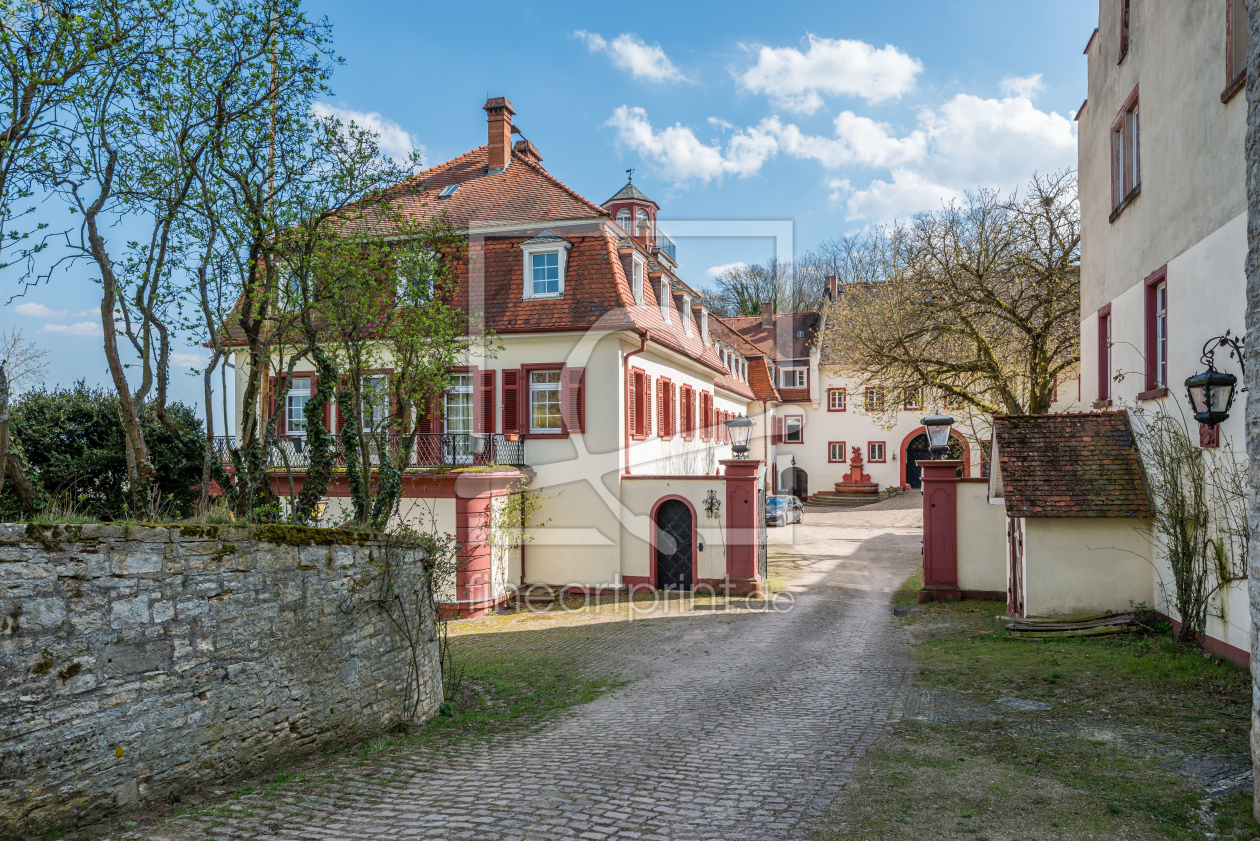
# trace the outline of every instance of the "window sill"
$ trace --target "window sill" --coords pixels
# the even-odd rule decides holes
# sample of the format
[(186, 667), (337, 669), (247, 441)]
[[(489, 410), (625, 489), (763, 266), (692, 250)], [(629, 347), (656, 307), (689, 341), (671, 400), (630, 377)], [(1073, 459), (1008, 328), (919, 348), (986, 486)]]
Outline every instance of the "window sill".
[(781, 442), (787, 445), (803, 445), (805, 441), (785, 441)]
[(1246, 87), (1247, 74), (1245, 70), (1229, 83), (1221, 94), (1220, 98), (1222, 103), (1228, 103), (1232, 98)]
[(1137, 395), (1137, 400), (1150, 400), (1167, 397), (1169, 393), (1167, 387), (1159, 387), (1141, 392)]
[(565, 432), (551, 433), (553, 432), (544, 433), (532, 432), (520, 434), (520, 438), (524, 440), (531, 439), (551, 439), (555, 440), (568, 438), (569, 434), (566, 430)]
[(564, 295), (563, 290), (562, 292), (547, 294), (527, 294), (523, 296), (523, 300), (550, 300), (563, 299)]
[(836, 413), (842, 413), (848, 411), (845, 409), (832, 409), (830, 408), (826, 411)]
[(634, 441), (642, 441), (647, 440), (648, 436), (647, 435), (631, 434), (630, 438)]
[(867, 462), (869, 464), (883, 464), (887, 463), (886, 460), (876, 460), (868, 459)]
[(1133, 188), (1113, 210), (1109, 217), (1109, 223), (1115, 221), (1122, 211), (1134, 201), (1141, 191), (1141, 184), (1139, 183), (1133, 187)]
[(1101, 409), (1110, 408), (1112, 405), (1112, 399), (1107, 399), (1105, 400), (1098, 400), (1093, 403), (1092, 406), (1093, 409)]

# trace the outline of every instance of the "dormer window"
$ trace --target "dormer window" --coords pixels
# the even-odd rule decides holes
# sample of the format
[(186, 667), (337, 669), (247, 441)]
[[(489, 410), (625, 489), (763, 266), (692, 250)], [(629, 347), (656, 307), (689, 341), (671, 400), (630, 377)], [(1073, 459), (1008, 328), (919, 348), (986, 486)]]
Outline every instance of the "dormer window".
[(645, 306), (644, 285), (644, 263), (636, 254), (632, 259), (632, 290), (635, 303), (641, 306)]
[(689, 336), (692, 335), (691, 300), (691, 295), (683, 294), (682, 299), (681, 320), (682, 320), (685, 334)]
[(670, 312), (672, 308), (672, 304), (671, 300), (672, 296), (669, 279), (663, 277), (661, 281), (661, 285), (659, 298), (662, 318), (666, 324), (671, 323), (671, 319)]
[(631, 226), (632, 215), (630, 209), (622, 207), (616, 214), (616, 221), (619, 226), (628, 233), (632, 234), (634, 233)]
[(700, 312), (700, 326), (702, 343), (707, 346), (709, 342), (708, 311), (702, 308)]
[(523, 276), (524, 280), (523, 297), (527, 299), (552, 298), (563, 298), (568, 254), (571, 244), (548, 229), (521, 244), (524, 257)]

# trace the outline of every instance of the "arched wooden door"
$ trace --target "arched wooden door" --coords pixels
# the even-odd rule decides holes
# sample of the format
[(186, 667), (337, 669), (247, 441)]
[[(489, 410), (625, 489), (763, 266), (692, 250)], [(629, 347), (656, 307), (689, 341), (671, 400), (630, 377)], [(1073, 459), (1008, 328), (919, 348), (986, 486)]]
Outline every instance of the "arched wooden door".
[(691, 590), (693, 586), (692, 568), (693, 520), (689, 507), (679, 499), (669, 499), (660, 504), (656, 513), (656, 535), (655, 556), (657, 587), (662, 590)]

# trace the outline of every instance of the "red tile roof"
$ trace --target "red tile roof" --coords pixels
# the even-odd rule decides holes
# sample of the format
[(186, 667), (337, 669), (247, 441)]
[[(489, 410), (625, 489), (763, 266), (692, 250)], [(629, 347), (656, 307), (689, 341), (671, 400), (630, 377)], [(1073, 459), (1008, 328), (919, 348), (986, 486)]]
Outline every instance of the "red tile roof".
[(1085, 414), (1001, 415), (993, 417), (1005, 506), (1009, 517), (1150, 518), (1153, 513), (1141, 459), (1126, 412), (1102, 412)]
[[(488, 171), (488, 147), (482, 146), (456, 158), (421, 172), (395, 186), (390, 192), (408, 214), (419, 221), (443, 216), (458, 228), (478, 228), (504, 224), (539, 223), (606, 217), (608, 212), (592, 203), (548, 173), (541, 165), (520, 154), (513, 154), (510, 165), (503, 171), (492, 175)], [(456, 184), (460, 186), (449, 198), (438, 198), (442, 188)]]
[[(809, 357), (821, 319), (819, 313), (813, 312), (775, 314), (773, 328), (762, 327), (762, 316), (746, 316), (726, 318), (727, 323), (733, 328), (777, 362), (792, 359), (804, 359)], [(798, 338), (797, 332), (805, 334)]]

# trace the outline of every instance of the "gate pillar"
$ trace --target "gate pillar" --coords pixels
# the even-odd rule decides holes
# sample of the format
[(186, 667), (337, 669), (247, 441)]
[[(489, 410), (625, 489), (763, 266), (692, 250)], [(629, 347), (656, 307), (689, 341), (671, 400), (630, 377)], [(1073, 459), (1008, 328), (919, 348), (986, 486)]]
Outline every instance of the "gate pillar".
[(726, 493), (726, 584), (729, 595), (743, 595), (760, 592), (763, 584), (758, 571), (758, 496), (757, 481), (762, 461), (756, 460), (730, 459), (719, 462), (724, 466)]
[(923, 460), (916, 463), (922, 470), (924, 528), (923, 539), (923, 560), (924, 584), (918, 595), (918, 602), (937, 600), (960, 600), (962, 595), (958, 585), (957, 534), (957, 471), (964, 463), (960, 460)]

